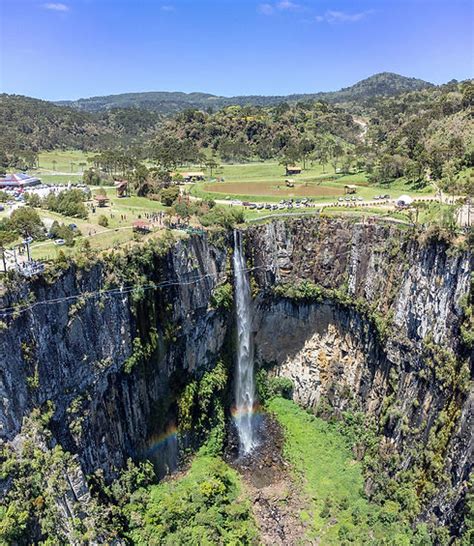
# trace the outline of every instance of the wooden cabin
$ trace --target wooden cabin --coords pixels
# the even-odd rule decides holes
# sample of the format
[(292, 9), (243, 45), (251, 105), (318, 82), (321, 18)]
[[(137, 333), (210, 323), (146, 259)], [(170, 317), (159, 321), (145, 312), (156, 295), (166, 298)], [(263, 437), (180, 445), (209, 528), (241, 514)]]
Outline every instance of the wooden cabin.
[(358, 186), (349, 184), (344, 186), (346, 195), (347, 194), (355, 194), (357, 191), (357, 187)]
[(143, 220), (137, 220), (132, 223), (133, 232), (145, 234), (151, 232), (151, 225), (147, 222)]
[(107, 196), (103, 195), (96, 195), (94, 198), (97, 203), (97, 206), (100, 208), (106, 207), (109, 200), (109, 199)]

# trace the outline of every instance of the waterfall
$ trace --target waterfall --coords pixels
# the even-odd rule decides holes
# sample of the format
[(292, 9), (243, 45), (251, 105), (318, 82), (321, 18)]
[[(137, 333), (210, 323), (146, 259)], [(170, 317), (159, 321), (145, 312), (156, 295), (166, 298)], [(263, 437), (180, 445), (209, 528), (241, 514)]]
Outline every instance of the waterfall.
[(254, 372), (254, 360), (253, 341), (251, 333), (251, 299), (249, 279), (242, 247), (241, 232), (234, 230), (234, 253), (233, 258), (235, 287), (237, 338), (236, 376), (235, 381), (236, 395), (235, 408), (235, 420), (239, 438), (239, 455), (246, 455), (256, 446), (253, 427), (253, 410), (255, 399)]

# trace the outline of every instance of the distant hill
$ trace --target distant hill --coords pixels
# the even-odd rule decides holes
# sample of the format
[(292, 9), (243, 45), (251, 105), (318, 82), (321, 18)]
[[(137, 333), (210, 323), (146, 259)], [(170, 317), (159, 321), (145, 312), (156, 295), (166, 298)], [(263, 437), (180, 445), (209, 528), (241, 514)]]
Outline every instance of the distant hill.
[(293, 102), (309, 100), (323, 100), (334, 103), (341, 102), (357, 102), (377, 96), (391, 96), (405, 92), (418, 90), (434, 86), (430, 83), (416, 78), (410, 78), (392, 73), (386, 72), (374, 75), (351, 86), (338, 91), (302, 94), (294, 94), (286, 96), (243, 96), (225, 97), (202, 93), (162, 92), (151, 92), (129, 93), (80, 99), (76, 101), (60, 101), (56, 104), (87, 112), (103, 112), (111, 109), (132, 107), (150, 110), (166, 115), (174, 113), (190, 108), (195, 109), (206, 110), (210, 108), (214, 110), (231, 105), (243, 105), (268, 106), (284, 102)]
[(59, 105), (50, 102), (19, 95), (0, 94), (0, 122), (2, 129), (0, 136), (0, 156), (7, 151), (11, 154), (25, 150), (34, 151), (64, 148), (86, 149), (90, 150), (116, 146), (124, 143), (129, 146), (139, 141), (141, 143), (146, 136), (155, 132), (160, 124), (162, 116), (157, 113), (135, 108), (117, 109), (108, 109), (104, 112), (93, 113)]

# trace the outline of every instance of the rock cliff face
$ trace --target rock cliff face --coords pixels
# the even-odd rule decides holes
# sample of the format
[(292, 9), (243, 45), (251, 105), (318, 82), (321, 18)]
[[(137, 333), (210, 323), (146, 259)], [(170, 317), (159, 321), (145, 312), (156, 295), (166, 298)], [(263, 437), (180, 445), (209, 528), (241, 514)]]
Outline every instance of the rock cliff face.
[[(225, 267), (225, 253), (209, 245), (205, 239), (194, 238), (188, 241), (177, 243), (164, 257), (154, 256), (142, 271), (146, 278), (143, 297), (135, 304), (127, 285), (103, 292), (107, 274), (104, 267), (99, 264), (87, 271), (70, 268), (51, 285), (40, 279), (3, 298), (2, 307), (10, 307), (33, 292), (35, 302), (30, 310), (21, 313), (18, 318), (8, 318), (8, 326), (1, 334), (0, 347), (1, 401), (0, 409), (1, 437), (11, 441), (21, 430), (22, 420), (36, 406), (40, 406), (48, 400), (53, 401), (56, 409), (52, 423), (57, 439), (66, 449), (79, 454), (84, 471), (88, 473), (100, 467), (109, 476), (114, 468), (120, 468), (128, 456), (136, 457), (148, 449), (150, 442), (174, 424), (173, 398), (189, 374), (213, 366), (221, 348), (227, 327), (223, 314), (208, 310), (210, 295)], [(148, 332), (155, 327), (159, 338), (152, 352), (128, 373), (124, 372), (124, 362), (138, 351), (133, 339), (147, 339)], [(166, 286), (154, 289), (152, 283)], [(36, 374), (37, 384), (31, 385)]]
[[(420, 243), (400, 228), (309, 219), (267, 224), (247, 229), (245, 239), (254, 292), (254, 327), (258, 362), (271, 367), (272, 373), (289, 377), (295, 382), (295, 399), (305, 407), (316, 407), (320, 401), (328, 401), (337, 411), (356, 406), (384, 423), (379, 427), (407, 469), (414, 461), (413, 445), (432, 443), (434, 434), (448, 439), (438, 446), (450, 487), (440, 487), (425, 514), (435, 513), (442, 522), (453, 521), (466, 487), (472, 453), (470, 426), (472, 400), (458, 380), (473, 363), (472, 356), (461, 343), (459, 330), (463, 315), (461, 300), (469, 293), (473, 258), (468, 252), (454, 252), (441, 243)], [(158, 436), (176, 423), (176, 398), (191, 376), (198, 376), (215, 364), (233, 330), (232, 312), (212, 309), (212, 292), (219, 283), (232, 280), (229, 267), (232, 244), (229, 237), (215, 247), (205, 236), (178, 242), (165, 252), (148, 254), (135, 260), (136, 280), (123, 281), (115, 271), (128, 266), (97, 263), (88, 270), (70, 266), (52, 285), (42, 278), (22, 283), (1, 297), (0, 308), (12, 308), (0, 318), (6, 325), (0, 333), (0, 438), (11, 443), (21, 434), (23, 420), (32, 410), (50, 400), (56, 405), (52, 424), (55, 440), (76, 455), (85, 474), (101, 468), (108, 477), (128, 458), (143, 455)], [(318, 298), (294, 298), (273, 290), (276, 285), (296, 285), (304, 279), (324, 289)], [(18, 304), (29, 299), (31, 303), (23, 310)]]
[[(460, 515), (458, 504), (467, 489), (473, 450), (472, 422), (473, 396), (469, 392), (469, 379), (472, 375), (473, 355), (460, 343), (459, 328), (463, 313), (461, 302), (470, 289), (473, 260), (472, 253), (449, 251), (443, 244), (421, 244), (408, 234), (391, 227), (357, 224), (350, 230), (341, 222), (316, 223), (301, 221), (288, 225), (277, 223), (261, 227), (249, 233), (251, 256), (256, 281), (263, 290), (255, 302), (255, 333), (258, 356), (262, 362), (271, 364), (274, 374), (288, 377), (295, 383), (294, 397), (303, 407), (316, 408), (321, 400), (328, 402), (336, 411), (357, 408), (374, 417), (386, 439), (391, 452), (400, 455), (400, 468), (407, 469), (416, 464), (424, 465), (416, 451), (426, 446), (445, 462), (445, 481), (427, 507), (425, 516), (435, 513), (444, 524)], [(302, 280), (309, 280), (326, 289), (316, 303), (269, 295), (269, 290), (276, 281), (291, 285)], [(443, 483), (442, 471), (438, 468), (439, 478), (438, 484)]]

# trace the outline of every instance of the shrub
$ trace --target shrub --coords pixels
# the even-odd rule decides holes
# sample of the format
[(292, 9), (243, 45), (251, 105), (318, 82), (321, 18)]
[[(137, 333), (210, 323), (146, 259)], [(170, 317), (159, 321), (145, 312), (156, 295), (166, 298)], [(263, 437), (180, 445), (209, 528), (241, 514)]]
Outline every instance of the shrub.
[(240, 210), (227, 208), (220, 206), (214, 206), (213, 208), (199, 216), (201, 224), (206, 227), (211, 226), (219, 226), (230, 230), (235, 225), (244, 222), (244, 213)]
[(98, 224), (103, 227), (108, 227), (109, 223), (108, 218), (104, 215), (100, 215), (98, 219)]
[(171, 186), (162, 190), (161, 189), (160, 195), (161, 203), (165, 206), (172, 206), (178, 197), (179, 195), (179, 188), (176, 186)]
[(268, 394), (269, 398), (279, 396), (286, 399), (292, 399), (294, 387), (292, 380), (288, 378), (284, 377), (271, 377), (268, 381)]
[(44, 236), (44, 226), (37, 211), (29, 207), (22, 207), (14, 210), (11, 215), (9, 221), (9, 227), (24, 236), (30, 236), (36, 239), (42, 239)]
[(274, 290), (274, 293), (278, 296), (291, 299), (297, 301), (321, 301), (324, 294), (323, 289), (310, 281), (305, 280), (296, 284), (288, 283), (277, 285)]
[(213, 291), (211, 297), (211, 304), (214, 308), (228, 311), (232, 308), (233, 300), (233, 292), (232, 287), (230, 283), (226, 283), (216, 287)]

